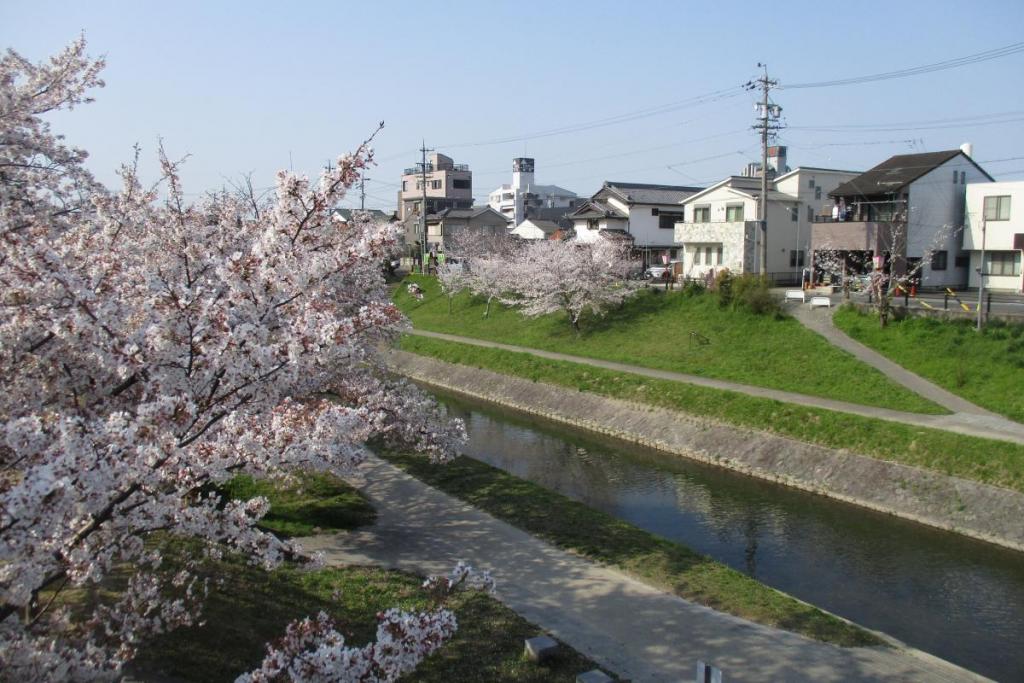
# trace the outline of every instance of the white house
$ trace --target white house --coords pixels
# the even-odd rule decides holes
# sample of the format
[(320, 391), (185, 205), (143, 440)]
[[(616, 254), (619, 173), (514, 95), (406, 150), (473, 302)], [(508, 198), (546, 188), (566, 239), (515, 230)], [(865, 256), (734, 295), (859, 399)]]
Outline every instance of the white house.
[[(684, 218), (675, 225), (675, 241), (681, 248), (682, 273), (688, 277), (703, 277), (709, 272), (726, 268), (735, 273), (759, 272), (761, 240), (758, 216), (762, 182), (758, 176), (731, 176), (710, 187), (683, 200)], [(766, 237), (767, 245), (766, 272), (776, 281), (798, 281), (806, 265), (812, 225), (816, 216), (831, 202), (826, 194), (844, 181), (856, 176), (857, 172), (809, 167), (801, 167), (771, 179), (768, 184)]]
[(815, 252), (830, 252), (839, 254), (847, 265), (857, 270), (861, 264), (870, 264), (873, 256), (883, 257), (885, 267), (897, 275), (912, 271), (922, 287), (964, 287), (968, 281), (968, 256), (963, 250), (963, 227), (967, 184), (984, 183), (994, 180), (970, 157), (970, 145), (964, 145), (961, 149), (895, 156), (848, 181), (829, 193), (835, 203), (844, 207), (838, 217), (818, 216), (812, 230), (812, 262), (816, 259)]
[(538, 219), (528, 219), (522, 222), (511, 231), (511, 234), (523, 239), (530, 240), (537, 240), (548, 239), (553, 235), (560, 230), (560, 226), (555, 222)]
[(1019, 292), (1024, 291), (1024, 278), (1022, 274), (1022, 251), (1024, 247), (1024, 181), (968, 183), (966, 189), (965, 229), (963, 235), (963, 248), (969, 255), (969, 286), (976, 289), (979, 285), (981, 260), (981, 254), (984, 249), (984, 283), (986, 288)]
[(553, 185), (539, 185), (534, 182), (535, 159), (529, 158), (515, 158), (513, 162), (513, 175), (511, 185), (505, 183), (489, 194), (488, 205), (505, 216), (515, 227), (529, 217), (537, 217), (539, 210), (561, 208), (570, 210), (576, 207), (578, 198), (575, 192)]
[(660, 263), (663, 259), (676, 258), (678, 248), (674, 241), (674, 224), (683, 219), (683, 209), (679, 203), (703, 189), (694, 187), (604, 181), (602, 188), (568, 217), (573, 223), (577, 239), (590, 243), (603, 237), (630, 241), (646, 266), (652, 263)]

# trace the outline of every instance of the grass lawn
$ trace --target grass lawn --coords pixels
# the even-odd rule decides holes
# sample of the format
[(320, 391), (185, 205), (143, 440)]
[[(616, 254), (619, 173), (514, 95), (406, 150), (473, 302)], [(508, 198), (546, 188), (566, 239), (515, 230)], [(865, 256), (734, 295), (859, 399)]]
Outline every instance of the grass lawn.
[(483, 510), (557, 546), (629, 573), (648, 583), (690, 600), (761, 623), (794, 631), (816, 639), (847, 646), (880, 644), (879, 640), (868, 632), (776, 590), (684, 546), (671, 542), (554, 492), (481, 462), (463, 456), (446, 465), (434, 465), (420, 457), (384, 452), (384, 457), (418, 478)]
[(979, 335), (970, 320), (943, 321), (929, 318), (909, 317), (903, 320), (890, 322), (886, 328), (881, 328), (875, 317), (844, 307), (834, 315), (835, 324), (853, 338), (867, 345), (908, 369), (981, 406), (1020, 422), (1024, 422), (1024, 324), (1007, 325), (999, 321), (990, 322)]
[[(759, 316), (745, 311), (720, 308), (714, 295), (685, 296), (681, 294), (646, 291), (602, 319), (585, 319), (583, 336), (576, 337), (562, 314), (528, 320), (515, 311), (492, 304), (489, 318), (483, 318), (484, 303), (466, 293), (455, 296), (452, 315), (448, 311), (448, 302), (433, 277), (411, 276), (425, 290), (423, 301), (411, 297), (403, 286), (395, 291), (394, 300), (419, 329), (435, 331), (709, 377), (864, 404), (914, 412), (940, 414), (946, 410), (891, 382), (879, 372), (834, 347), (791, 317)], [(697, 332), (711, 342), (705, 345), (690, 343), (690, 332)]]
[(283, 537), (306, 536), (333, 530), (350, 529), (373, 522), (376, 514), (371, 504), (361, 493), (339, 478), (323, 473), (297, 473), (294, 481), (287, 483), (269, 480), (257, 480), (247, 475), (240, 475), (227, 482), (220, 490), (229, 498), (247, 500), (259, 496), (265, 496), (271, 504), (270, 512), (261, 520), (260, 527)]
[(471, 366), (582, 391), (654, 405), (834, 448), (845, 448), (859, 453), (1024, 492), (1024, 446), (831, 411), (804, 407), (727, 391), (650, 378), (567, 362), (548, 360), (529, 355), (407, 335), (400, 341), (400, 349), (450, 362)]

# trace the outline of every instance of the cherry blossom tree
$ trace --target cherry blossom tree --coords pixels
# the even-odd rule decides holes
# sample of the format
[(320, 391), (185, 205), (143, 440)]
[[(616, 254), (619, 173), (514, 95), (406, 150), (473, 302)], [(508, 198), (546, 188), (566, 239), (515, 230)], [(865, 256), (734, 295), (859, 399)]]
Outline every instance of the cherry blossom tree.
[(439, 283), (449, 297), (449, 313), (453, 291), (465, 289), (487, 300), (482, 317), (488, 317), (492, 302), (514, 289), (517, 271), (516, 262), (522, 250), (520, 242), (506, 233), (485, 233), (466, 230), (452, 237), (449, 252), (461, 259), (461, 268), (452, 263), (452, 270), (445, 273), (439, 272)]
[[(47, 62), (36, 65), (10, 50), (0, 60), (0, 450), (0, 671), (10, 680), (80, 680), (115, 675), (145, 638), (196, 621), (207, 587), (194, 575), (191, 561), (175, 574), (161, 569), (161, 551), (149, 541), (156, 532), (199, 539), (212, 556), (228, 548), (267, 568), (303, 555), (300, 547), (254, 528), (267, 509), (266, 499), (223, 502), (210, 489), (240, 471), (281, 477), (298, 467), (343, 472), (365, 458), (365, 441), (372, 437), (414, 448), (438, 462), (448, 459), (464, 437), (461, 425), (444, 420), (427, 396), (388, 375), (378, 353), (406, 324), (388, 297), (379, 264), (396, 242), (395, 228), (358, 219), (343, 225), (331, 220), (330, 211), (373, 159), (368, 140), (314, 181), (289, 172), (278, 172), (274, 196), (264, 205), (230, 193), (213, 193), (194, 205), (186, 202), (177, 164), (160, 151), (160, 182), (146, 187), (137, 173), (139, 155), (120, 170), (120, 190), (104, 189), (84, 167), (85, 152), (67, 146), (42, 117), (84, 103), (99, 81), (103, 60), (89, 60), (82, 38)], [(381, 680), (389, 680), (449, 636), (455, 622), (439, 610), (421, 615), (385, 614), (394, 643), (370, 656)], [(61, 606), (67, 589), (97, 587), (115, 566), (131, 566), (131, 580), (113, 603), (90, 606), (85, 616)], [(308, 646), (334, 638), (320, 619), (288, 631)]]
[(590, 244), (574, 241), (536, 240), (524, 246), (510, 265), (512, 294), (503, 296), (502, 301), (508, 305), (516, 306), (527, 318), (558, 312), (565, 313), (574, 332), (580, 334), (580, 318), (586, 311), (601, 317), (609, 307), (618, 305), (635, 293), (641, 285), (625, 277), (635, 269), (624, 247), (603, 239)]

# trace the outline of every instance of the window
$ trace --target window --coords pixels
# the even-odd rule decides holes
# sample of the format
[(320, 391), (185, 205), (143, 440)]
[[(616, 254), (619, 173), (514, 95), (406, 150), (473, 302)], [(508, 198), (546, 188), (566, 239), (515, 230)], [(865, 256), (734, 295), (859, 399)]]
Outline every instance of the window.
[(790, 267), (796, 268), (797, 267), (803, 267), (805, 264), (805, 250), (790, 250)]
[(454, 178), (452, 181), (452, 187), (455, 189), (471, 189), (471, 179), (466, 179)]
[(726, 221), (731, 222), (744, 221), (744, 208), (742, 204), (739, 205), (728, 205), (726, 208)]
[(986, 252), (986, 263), (985, 274), (991, 276), (1019, 276), (1021, 272), (1021, 251), (996, 251), (996, 252)]
[(808, 189), (814, 189), (815, 187), (815, 181), (813, 177), (808, 179)]
[(936, 271), (943, 271), (947, 269), (948, 257), (948, 252), (944, 250), (940, 251), (937, 251), (932, 254), (931, 261), (931, 270)]
[(815, 198), (816, 200), (820, 200), (822, 195), (821, 188), (820, 186), (816, 186), (815, 189)]
[(960, 173), (960, 183), (962, 184), (966, 184), (966, 174), (963, 170)]
[(659, 229), (674, 229), (675, 223), (684, 221), (684, 214), (681, 212), (662, 212), (659, 216)]
[(717, 255), (716, 264), (721, 265), (723, 261), (723, 249), (722, 245), (717, 247), (717, 252), (716, 257)]
[(434, 189), (441, 189), (442, 187), (442, 181), (440, 180), (432, 180), (431, 183), (431, 188)]
[(710, 246), (706, 246), (704, 250), (705, 256), (705, 263), (708, 265), (712, 265), (712, 256), (713, 248)]
[(807, 218), (808, 222), (814, 222), (814, 210), (812, 206), (808, 206), (807, 209)]
[(402, 188), (403, 192), (408, 190), (408, 181), (404, 181), (403, 179), (402, 184)]
[(955, 268), (965, 268), (969, 266), (970, 256), (965, 254), (955, 256)]
[(422, 188), (422, 183), (421, 181), (417, 181), (416, 184), (416, 190), (421, 190)]
[(956, 184), (958, 183), (959, 173), (959, 171), (954, 169), (953, 178), (953, 183)]
[(693, 210), (693, 223), (706, 223), (710, 222), (710, 205), (705, 205), (701, 206), (695, 206)]
[(797, 222), (799, 217), (798, 214), (798, 208), (795, 206), (790, 209), (791, 222)]
[(654, 216), (659, 216), (659, 209), (655, 207), (651, 209), (651, 215)]
[(1010, 216), (1010, 196), (988, 196), (984, 198), (984, 219), (987, 221), (998, 221), (1009, 220)]
[(701, 250), (698, 246), (694, 251), (693, 265), (701, 265)]

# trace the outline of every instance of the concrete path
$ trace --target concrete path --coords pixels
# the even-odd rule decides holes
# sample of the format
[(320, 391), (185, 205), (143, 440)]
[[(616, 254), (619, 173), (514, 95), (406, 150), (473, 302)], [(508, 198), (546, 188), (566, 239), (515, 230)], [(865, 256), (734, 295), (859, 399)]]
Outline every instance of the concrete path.
[[(847, 413), (964, 434), (1024, 444), (1024, 425), (990, 413), (959, 399), (979, 412), (955, 412), (951, 415), (926, 415), (857, 404), (733, 382), (609, 361), (435, 332), (412, 329), (410, 334), (482, 347), (524, 353), (543, 358), (593, 366), (611, 370), (724, 390), (806, 406)], [(886, 360), (907, 375), (916, 376)], [(927, 385), (924, 379), (916, 378)]]
[(788, 312), (806, 327), (825, 338), (829, 343), (851, 354), (866, 364), (876, 368), (892, 380), (917, 394), (954, 412), (998, 418), (1003, 418), (952, 393), (911, 372), (872, 349), (850, 337), (834, 325), (833, 316), (836, 308), (820, 308), (810, 309), (806, 305), (792, 304), (785, 307)]
[(923, 653), (903, 648), (841, 648), (716, 612), (649, 587), (622, 574), (553, 547), (513, 527), (421, 483), (387, 463), (374, 458), (360, 468), (361, 487), (376, 505), (380, 517), (374, 527), (347, 533), (301, 539), (305, 548), (324, 552), (328, 564), (375, 564), (429, 574), (447, 573), (459, 558), (493, 573), (498, 583), (497, 597), (515, 611), (620, 676), (637, 681), (693, 681), (696, 660), (710, 661), (721, 668), (729, 682), (799, 681), (838, 682), (887, 681), (971, 681), (984, 679)]

